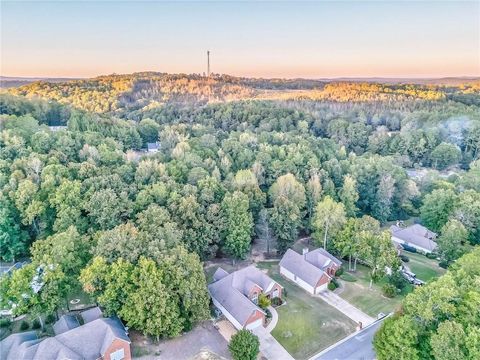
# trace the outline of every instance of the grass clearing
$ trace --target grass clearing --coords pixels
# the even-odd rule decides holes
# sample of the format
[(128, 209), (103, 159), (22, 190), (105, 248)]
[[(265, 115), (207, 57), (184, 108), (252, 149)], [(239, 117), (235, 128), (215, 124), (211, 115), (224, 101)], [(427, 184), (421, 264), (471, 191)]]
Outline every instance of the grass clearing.
[(424, 281), (427, 281), (438, 278), (447, 271), (438, 265), (438, 261), (434, 259), (430, 259), (425, 256), (421, 254), (408, 252), (403, 251), (402, 254), (409, 257), (410, 261), (403, 264), (409, 267), (412, 272), (415, 273), (417, 278)]
[(299, 287), (285, 279), (279, 274), (278, 262), (262, 262), (257, 264), (258, 268), (268, 270), (268, 274), (276, 281), (280, 283), (286, 290), (286, 304), (276, 309), (279, 315), (279, 321), (272, 334), (293, 357), (297, 359), (306, 359), (325, 348), (345, 337), (355, 331), (356, 324), (350, 319), (337, 310), (318, 298), (312, 296)]
[[(370, 316), (375, 317), (380, 313), (388, 313), (395, 310), (400, 304), (403, 299), (408, 293), (412, 291), (413, 287), (409, 285), (399, 294), (393, 298), (388, 298), (383, 296), (382, 287), (385, 283), (385, 279), (373, 284), (371, 290), (369, 287), (370, 279), (369, 268), (363, 265), (358, 264), (356, 272), (346, 272), (340, 276), (340, 281), (342, 288), (338, 293), (338, 295)], [(343, 279), (345, 275), (348, 275), (348, 280)], [(352, 282), (351, 277), (356, 280)]]

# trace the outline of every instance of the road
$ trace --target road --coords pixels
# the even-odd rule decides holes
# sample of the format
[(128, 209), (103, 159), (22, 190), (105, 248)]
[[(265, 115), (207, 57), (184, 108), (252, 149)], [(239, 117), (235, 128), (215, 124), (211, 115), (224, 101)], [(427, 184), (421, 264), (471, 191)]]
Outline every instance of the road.
[(310, 360), (371, 360), (375, 359), (375, 354), (372, 342), (374, 335), (386, 317), (377, 321), (360, 331), (342, 340), (311, 358)]

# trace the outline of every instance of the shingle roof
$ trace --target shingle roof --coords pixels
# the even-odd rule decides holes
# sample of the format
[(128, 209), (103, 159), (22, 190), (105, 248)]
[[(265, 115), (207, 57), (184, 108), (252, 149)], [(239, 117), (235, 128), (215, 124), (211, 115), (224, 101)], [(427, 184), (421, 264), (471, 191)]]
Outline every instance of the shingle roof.
[(436, 238), (437, 234), (429, 230), (425, 227), (419, 224), (415, 224), (405, 228), (401, 228), (394, 225), (390, 227), (391, 232), (393, 236), (406, 242), (421, 247), (430, 251), (434, 251), (436, 249), (437, 245), (434, 239)]
[(216, 281), (214, 276), (214, 282), (208, 286), (209, 291), (211, 296), (223, 306), (240, 324), (244, 325), (245, 323), (255, 310), (264, 312), (251, 301), (247, 297), (253, 287), (257, 286), (264, 290), (268, 289), (275, 281), (252, 265), (229, 274), (224, 270), (220, 268), (215, 272), (224, 276)]
[(57, 336), (58, 335), (65, 332), (80, 326), (80, 325), (76, 317), (72, 315), (64, 315), (60, 317), (60, 318), (53, 326), (54, 332)]
[(160, 146), (161, 145), (157, 142), (155, 143), (147, 143), (147, 149), (150, 150), (158, 150)]
[(302, 255), (289, 248), (280, 261), (279, 265), (287, 270), (297, 276), (311, 286), (315, 286), (323, 275), (329, 276), (324, 270), (333, 262), (339, 266), (343, 263), (338, 259), (323, 249), (319, 248)]
[(81, 312), (81, 316), (85, 324), (92, 321), (96, 320), (103, 317), (103, 314), (100, 308), (98, 306)]
[(116, 316), (109, 318), (100, 318), (89, 322), (84, 325), (67, 331), (53, 337), (49, 337), (42, 340), (37, 338), (35, 332), (30, 332), (11, 335), (0, 342), (0, 351), (1, 359), (10, 360), (60, 360), (69, 359), (73, 360), (92, 359), (97, 359), (102, 357), (114, 339), (120, 339), (130, 343), (130, 340), (122, 323)]

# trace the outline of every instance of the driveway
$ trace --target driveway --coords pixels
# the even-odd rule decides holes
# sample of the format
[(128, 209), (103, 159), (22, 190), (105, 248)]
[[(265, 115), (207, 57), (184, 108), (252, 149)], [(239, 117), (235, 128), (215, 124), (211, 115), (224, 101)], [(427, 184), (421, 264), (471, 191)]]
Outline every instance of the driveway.
[(258, 336), (260, 343), (260, 351), (267, 359), (272, 360), (295, 360), (277, 341), (266, 329), (261, 326), (252, 330), (253, 333)]
[(374, 335), (386, 317), (375, 322), (356, 333), (342, 340), (314, 356), (309, 360), (372, 360), (376, 358), (376, 355), (372, 344)]
[(320, 292), (317, 296), (319, 297), (327, 303), (332, 306), (357, 323), (362, 323), (362, 327), (368, 326), (376, 320), (352, 305), (351, 304), (332, 292), (327, 290)]

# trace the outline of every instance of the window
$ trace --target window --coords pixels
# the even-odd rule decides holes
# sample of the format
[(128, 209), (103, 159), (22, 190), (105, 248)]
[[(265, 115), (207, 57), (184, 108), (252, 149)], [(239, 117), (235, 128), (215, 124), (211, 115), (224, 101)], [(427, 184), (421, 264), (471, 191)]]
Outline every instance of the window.
[(277, 289), (276, 288), (273, 292), (273, 298), (277, 298), (279, 295), (279, 290)]
[(254, 293), (252, 297), (252, 302), (256, 304), (258, 304), (258, 294), (256, 293)]
[(112, 360), (120, 360), (124, 359), (125, 355), (124, 353), (124, 349), (123, 348), (111, 353), (110, 358)]

